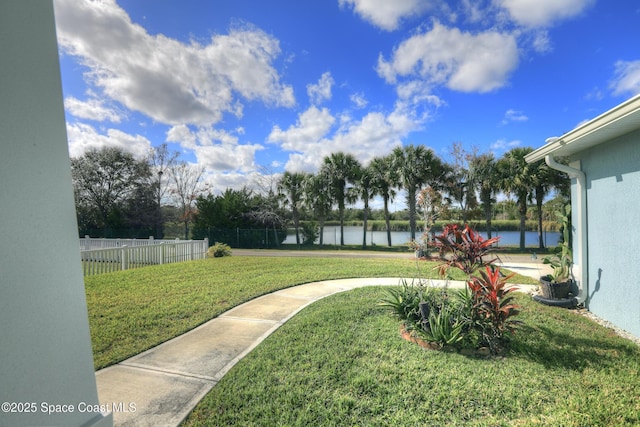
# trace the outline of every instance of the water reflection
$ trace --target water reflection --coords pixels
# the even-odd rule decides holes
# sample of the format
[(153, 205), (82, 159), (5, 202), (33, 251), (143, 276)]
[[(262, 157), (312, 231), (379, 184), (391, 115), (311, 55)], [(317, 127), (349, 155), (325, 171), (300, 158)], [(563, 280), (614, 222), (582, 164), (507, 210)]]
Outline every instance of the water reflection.
[[(363, 240), (363, 232), (362, 227), (344, 226), (344, 240), (346, 245), (355, 245), (362, 244)], [(504, 231), (498, 232), (494, 231), (491, 237), (500, 237), (499, 246), (518, 246), (520, 235), (519, 231)], [(340, 245), (340, 230), (339, 226), (325, 226), (323, 236), (323, 243), (327, 245)], [(387, 246), (387, 235), (386, 231), (367, 231), (366, 236), (367, 245), (374, 245)], [(407, 231), (391, 231), (392, 245), (403, 245), (409, 242), (411, 234)], [(546, 246), (557, 246), (561, 233), (548, 231), (543, 233), (543, 238)], [(534, 231), (527, 231), (525, 237), (525, 246), (538, 247), (538, 234)], [(284, 243), (287, 244), (296, 244), (295, 234), (291, 230)], [(480, 232), (486, 239), (486, 233)], [(314, 243), (319, 244), (319, 239)]]

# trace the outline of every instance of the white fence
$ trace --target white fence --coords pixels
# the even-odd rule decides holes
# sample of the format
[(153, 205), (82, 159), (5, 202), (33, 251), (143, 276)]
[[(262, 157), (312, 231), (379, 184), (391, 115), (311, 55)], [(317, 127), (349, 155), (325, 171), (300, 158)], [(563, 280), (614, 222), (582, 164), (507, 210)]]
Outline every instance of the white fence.
[(152, 265), (172, 263), (205, 258), (208, 247), (208, 239), (200, 240), (187, 240), (121, 239), (93, 239), (86, 237), (80, 240), (81, 257), (82, 261), (84, 276), (94, 275)]

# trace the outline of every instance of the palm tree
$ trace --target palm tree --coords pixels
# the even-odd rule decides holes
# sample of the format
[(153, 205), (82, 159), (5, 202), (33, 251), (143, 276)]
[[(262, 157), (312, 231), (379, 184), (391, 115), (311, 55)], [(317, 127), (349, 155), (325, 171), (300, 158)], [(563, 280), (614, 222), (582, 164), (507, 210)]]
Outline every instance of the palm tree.
[(460, 207), (461, 219), (463, 223), (467, 224), (467, 215), (469, 210), (477, 207), (477, 201), (474, 189), (470, 182), (469, 170), (462, 168), (458, 168), (449, 164), (445, 164), (445, 173), (443, 177), (442, 186), (444, 190), (448, 195), (447, 200), (450, 205), (453, 200)]
[(524, 157), (534, 150), (529, 147), (524, 148), (518, 147), (507, 152), (498, 162), (498, 166), (500, 181), (500, 188), (506, 193), (510, 195), (515, 195), (520, 216), (520, 250), (525, 250), (525, 234), (527, 207), (527, 203), (530, 199), (531, 195), (535, 188), (535, 180), (532, 171), (532, 166), (526, 163)]
[(374, 193), (379, 195), (383, 198), (385, 221), (386, 225), (388, 246), (392, 246), (389, 207), (389, 202), (392, 201), (396, 194), (395, 189), (399, 184), (399, 178), (393, 162), (393, 157), (391, 155), (383, 157), (377, 157), (372, 160), (369, 166), (372, 176), (371, 185)]
[(361, 165), (353, 155), (342, 152), (338, 152), (324, 158), (322, 167), (330, 178), (330, 188), (333, 200), (338, 206), (340, 221), (340, 234), (341, 246), (344, 246), (344, 219), (345, 203), (348, 201), (354, 201), (353, 193), (347, 188), (347, 184), (352, 184), (356, 181)]
[(416, 230), (416, 199), (418, 190), (424, 185), (428, 184), (438, 190), (442, 185), (442, 179), (445, 169), (444, 165), (431, 149), (421, 146), (410, 145), (403, 147), (397, 147), (393, 150), (392, 154), (394, 158), (394, 167), (398, 170), (400, 185), (407, 193), (407, 203), (409, 210), (410, 232), (411, 240), (415, 240)]
[(496, 165), (496, 161), (492, 153), (485, 153), (487, 154), (475, 155), (472, 156), (469, 163), (469, 186), (479, 193), (480, 198), (484, 211), (486, 223), (487, 237), (492, 238), (491, 224), (493, 212), (492, 211), (493, 204), (496, 201), (494, 197), (496, 192), (498, 183)]
[(446, 173), (443, 181), (444, 189), (448, 196), (448, 202), (455, 201), (460, 208), (462, 218), (462, 222), (466, 224), (468, 211), (476, 207), (477, 203), (475, 190), (470, 182), (469, 162), (473, 155), (469, 153), (465, 150), (460, 142), (454, 142), (450, 150), (450, 154), (453, 161), (450, 163), (446, 163)]
[(355, 183), (354, 190), (358, 197), (362, 200), (364, 205), (363, 210), (363, 241), (362, 245), (363, 249), (366, 248), (366, 235), (368, 226), (369, 204), (370, 199), (376, 195), (376, 189), (372, 186), (373, 178), (373, 172), (370, 165), (369, 166), (361, 168), (359, 175)]
[(305, 206), (310, 209), (318, 220), (319, 226), (319, 245), (323, 246), (324, 225), (326, 218), (330, 212), (333, 203), (330, 191), (330, 177), (322, 168), (317, 174), (308, 176), (305, 182), (303, 194), (303, 202)]
[(296, 244), (300, 246), (299, 219), (299, 209), (302, 201), (304, 185), (307, 178), (306, 174), (301, 172), (293, 173), (286, 171), (278, 182), (277, 189), (285, 197), (286, 203), (290, 206), (296, 235)]
[(542, 229), (543, 215), (543, 201), (551, 189), (556, 189), (561, 191), (568, 186), (569, 182), (568, 176), (564, 173), (548, 167), (542, 160), (531, 165), (534, 182), (534, 196), (536, 203), (536, 209), (538, 224), (538, 231), (539, 249), (545, 249)]

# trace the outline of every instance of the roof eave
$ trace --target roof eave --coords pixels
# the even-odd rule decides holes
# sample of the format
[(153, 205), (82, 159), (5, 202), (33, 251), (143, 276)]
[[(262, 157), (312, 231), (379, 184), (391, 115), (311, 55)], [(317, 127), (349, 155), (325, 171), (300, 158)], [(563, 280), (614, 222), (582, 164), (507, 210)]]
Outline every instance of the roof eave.
[(547, 155), (558, 156), (569, 155), (628, 132), (640, 127), (640, 94), (639, 94), (595, 118), (581, 125), (557, 138), (548, 138), (548, 143), (524, 157), (528, 163), (533, 163), (544, 159)]

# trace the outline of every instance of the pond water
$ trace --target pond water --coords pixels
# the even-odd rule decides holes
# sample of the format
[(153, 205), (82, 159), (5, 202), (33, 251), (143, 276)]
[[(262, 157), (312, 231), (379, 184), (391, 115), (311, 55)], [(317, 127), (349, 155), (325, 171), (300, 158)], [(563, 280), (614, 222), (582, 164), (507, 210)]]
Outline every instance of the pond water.
[[(344, 226), (344, 244), (350, 245), (362, 244), (363, 238), (363, 232), (362, 227)], [(493, 231), (492, 237), (500, 237), (499, 246), (519, 246), (519, 231), (505, 231), (497, 232)], [(340, 245), (340, 226), (326, 226), (324, 229), (323, 243), (329, 245)], [(367, 245), (387, 245), (387, 236), (386, 231), (367, 231), (366, 236)], [(408, 243), (410, 239), (410, 233), (407, 231), (391, 231), (392, 245), (402, 245)], [(543, 232), (543, 238), (546, 246), (557, 246), (560, 237), (560, 233), (556, 232)], [(525, 234), (525, 246), (538, 247), (538, 235), (536, 231), (527, 231)], [(290, 230), (284, 244), (296, 244), (295, 232)], [(487, 237), (485, 232), (480, 232), (483, 237)], [(319, 239), (314, 243), (319, 244)]]

